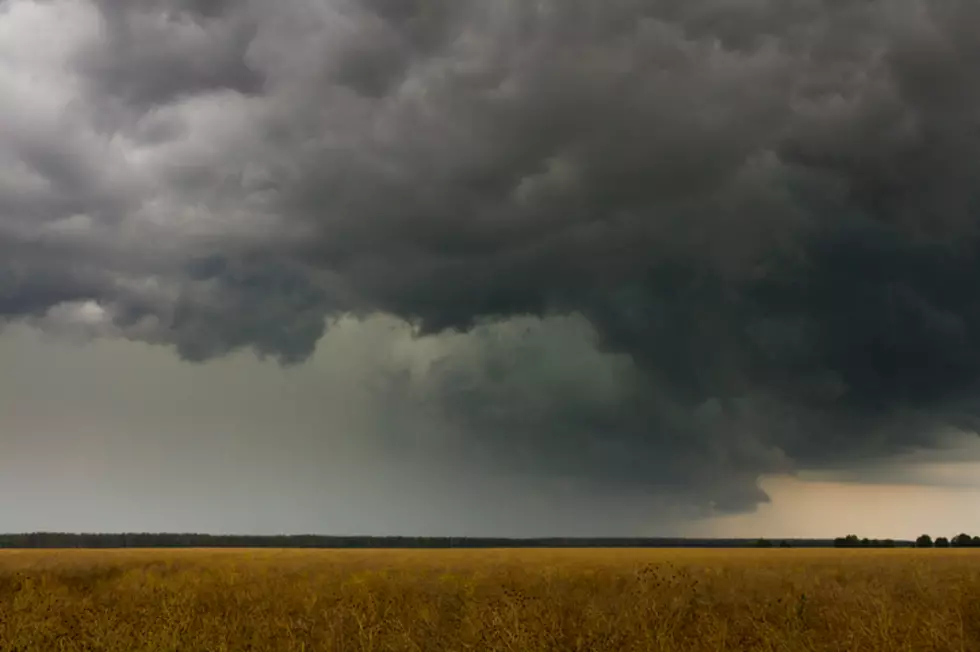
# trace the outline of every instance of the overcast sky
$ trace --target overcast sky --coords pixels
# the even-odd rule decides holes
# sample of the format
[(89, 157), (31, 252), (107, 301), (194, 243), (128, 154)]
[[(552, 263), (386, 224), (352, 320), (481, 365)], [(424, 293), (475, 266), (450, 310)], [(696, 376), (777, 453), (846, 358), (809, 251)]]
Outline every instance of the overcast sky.
[(972, 83), (980, 58), (980, 4), (971, 1), (711, 0), (498, 0), (0, 0), (0, 493), (0, 529), (499, 535), (915, 536), (969, 531), (980, 511), (980, 88)]

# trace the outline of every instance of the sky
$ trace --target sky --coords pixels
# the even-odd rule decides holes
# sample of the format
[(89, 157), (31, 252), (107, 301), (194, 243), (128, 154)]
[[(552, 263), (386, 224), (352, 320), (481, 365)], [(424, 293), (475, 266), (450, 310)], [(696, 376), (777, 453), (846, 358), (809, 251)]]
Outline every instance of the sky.
[(0, 0), (0, 458), (1, 530), (120, 531), (526, 536), (627, 536), (913, 537), (971, 531), (980, 516), (980, 209), (980, 90), (971, 82), (980, 59), (980, 4), (965, 0), (608, 0), (278, 0)]

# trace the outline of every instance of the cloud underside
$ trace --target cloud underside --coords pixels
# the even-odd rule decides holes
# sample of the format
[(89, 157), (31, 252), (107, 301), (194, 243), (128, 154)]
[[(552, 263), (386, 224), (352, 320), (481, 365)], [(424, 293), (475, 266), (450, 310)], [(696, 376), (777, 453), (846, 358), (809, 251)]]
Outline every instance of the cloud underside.
[[(739, 512), (766, 499), (755, 483), (761, 474), (839, 466), (938, 445), (950, 430), (975, 431), (980, 370), (980, 236), (980, 88), (971, 82), (980, 58), (980, 6), (973, 2), (782, 0), (743, 2), (364, 0), (237, 2), (9, 1), (0, 14), (0, 319), (100, 337), (119, 337), (171, 346), (182, 358), (201, 362), (247, 348), (290, 364), (305, 360), (334, 318), (382, 313), (407, 322), (434, 343), (424, 365), (393, 361), (377, 373), (378, 392), (414, 405), (460, 435), (473, 458), (533, 474), (671, 495), (697, 506)], [(58, 33), (48, 48), (36, 48), (36, 33)]]

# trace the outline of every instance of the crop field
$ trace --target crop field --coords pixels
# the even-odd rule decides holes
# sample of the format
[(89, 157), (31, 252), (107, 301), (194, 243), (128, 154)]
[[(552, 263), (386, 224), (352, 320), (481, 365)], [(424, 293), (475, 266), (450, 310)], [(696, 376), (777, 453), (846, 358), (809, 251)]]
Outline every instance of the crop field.
[(574, 651), (752, 651), (852, 650), (874, 652), (980, 651), (980, 552), (972, 550), (601, 550), (246, 550), (0, 551), (0, 649), (4, 652), (53, 652), (65, 650), (118, 652), (299, 651)]

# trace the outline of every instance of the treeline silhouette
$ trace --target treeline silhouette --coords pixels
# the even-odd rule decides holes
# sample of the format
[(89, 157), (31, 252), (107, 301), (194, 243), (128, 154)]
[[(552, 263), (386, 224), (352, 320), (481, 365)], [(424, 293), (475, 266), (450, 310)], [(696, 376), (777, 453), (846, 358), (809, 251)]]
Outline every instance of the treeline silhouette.
[(939, 548), (962, 547), (980, 547), (980, 536), (971, 536), (965, 533), (961, 533), (949, 539), (942, 537), (937, 537), (934, 541), (928, 534), (924, 534), (918, 537), (915, 542), (915, 547), (926, 548), (932, 547)]
[(980, 547), (980, 536), (970, 536), (964, 532), (949, 539), (945, 537), (938, 537), (934, 540), (929, 534), (920, 535), (914, 542), (899, 542), (889, 539), (882, 540), (865, 538), (861, 539), (852, 534), (834, 539), (833, 546), (840, 548), (888, 548), (914, 546), (920, 548)]
[[(844, 537), (839, 537), (834, 540), (834, 547), (841, 548), (894, 548), (898, 545), (893, 539), (883, 539), (885, 540), (876, 539), (860, 538), (856, 535), (851, 534)], [(905, 547), (910, 547), (911, 544), (906, 543)]]
[[(186, 533), (76, 533), (35, 532), (16, 534), (0, 534), (0, 548), (388, 548), (392, 549), (415, 548), (645, 548), (741, 548), (757, 546), (756, 539), (619, 538), (522, 538), (358, 536), (294, 535), (218, 535)], [(831, 539), (795, 539), (784, 541), (781, 545), (785, 547), (818, 548), (831, 547)]]
[(834, 539), (790, 539), (778, 541), (763, 539), (613, 538), (584, 538), (578, 537), (546, 538), (358, 536), (294, 535), (217, 535), (193, 533), (78, 533), (35, 532), (0, 535), (0, 548), (293, 548), (386, 548), (390, 549), (495, 548), (672, 548), (677, 547), (700, 548), (796, 548), (885, 548), (908, 547), (929, 548), (980, 547), (980, 537), (962, 533), (951, 538), (922, 535), (915, 540), (867, 539), (852, 534)]

